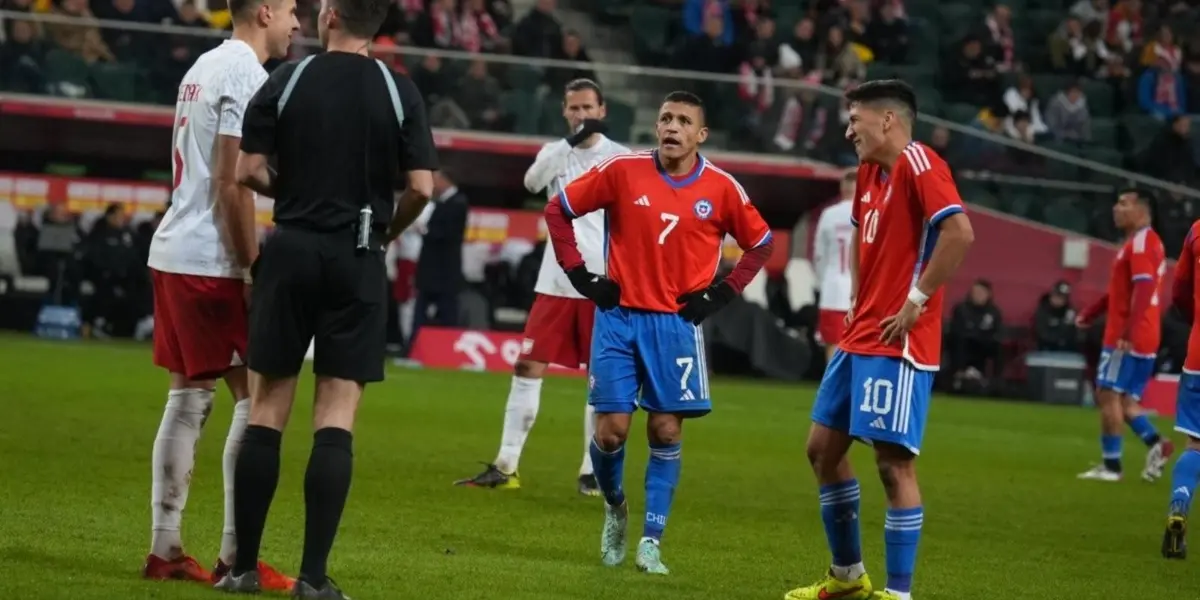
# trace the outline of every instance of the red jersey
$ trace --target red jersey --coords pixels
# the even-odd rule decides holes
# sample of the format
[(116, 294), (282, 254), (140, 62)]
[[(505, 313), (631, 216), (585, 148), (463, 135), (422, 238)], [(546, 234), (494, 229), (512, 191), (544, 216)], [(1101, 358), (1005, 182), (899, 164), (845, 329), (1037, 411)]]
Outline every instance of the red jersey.
[(1124, 338), (1132, 306), (1135, 281), (1148, 281), (1152, 287), (1149, 307), (1138, 315), (1133, 316), (1134, 321), (1129, 324), (1129, 341), (1132, 345), (1131, 354), (1141, 357), (1155, 357), (1159, 348), (1161, 335), (1160, 301), (1159, 296), (1162, 278), (1166, 268), (1164, 247), (1159, 236), (1148, 226), (1128, 237), (1114, 260), (1107, 293), (1107, 316), (1103, 342), (1104, 347), (1112, 347)]
[(606, 209), (607, 275), (621, 286), (620, 306), (650, 311), (675, 313), (682, 307), (676, 298), (711, 284), (718, 268), (724, 237), (731, 234), (743, 250), (750, 250), (771, 241), (771, 232), (743, 189), (733, 177), (699, 155), (694, 173), (682, 178), (672, 178), (661, 167), (654, 152), (616, 155), (599, 164), (567, 186), (558, 196), (563, 210), (572, 218), (597, 210)]
[(946, 218), (965, 211), (947, 164), (930, 148), (915, 141), (906, 146), (890, 174), (878, 165), (863, 163), (858, 167), (857, 184), (858, 199), (853, 204), (851, 222), (857, 229), (859, 287), (853, 310), (852, 320), (840, 344), (841, 349), (853, 354), (902, 357), (919, 370), (938, 371), (941, 353), (943, 290), (938, 289), (927, 300), (924, 310), (901, 345), (885, 345), (880, 340), (882, 329), (879, 321), (897, 313), (906, 301), (909, 291), (917, 282), (935, 246), (940, 222)]
[(1175, 306), (1193, 323), (1189, 337), (1187, 353), (1183, 368), (1187, 374), (1200, 374), (1200, 325), (1194, 319), (1195, 306), (1200, 302), (1200, 281), (1196, 276), (1197, 261), (1200, 260), (1200, 220), (1194, 222), (1186, 238), (1176, 266), (1173, 293)]

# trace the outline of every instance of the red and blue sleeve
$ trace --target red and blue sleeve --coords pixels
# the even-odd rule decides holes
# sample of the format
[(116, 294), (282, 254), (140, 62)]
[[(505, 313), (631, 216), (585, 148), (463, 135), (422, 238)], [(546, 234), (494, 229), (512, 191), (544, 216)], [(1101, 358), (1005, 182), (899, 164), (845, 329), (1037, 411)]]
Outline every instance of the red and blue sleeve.
[(946, 218), (964, 212), (963, 204), (949, 168), (941, 159), (926, 149), (923, 145), (913, 143), (905, 150), (915, 193), (925, 219), (935, 228)]
[[(1132, 288), (1130, 302), (1130, 315), (1140, 315), (1149, 309), (1153, 300), (1156, 284), (1156, 273), (1161, 263), (1161, 258), (1155, 258), (1159, 253), (1154, 251), (1157, 245), (1151, 243), (1147, 234), (1139, 244), (1135, 243), (1129, 259)], [(1133, 326), (1142, 320), (1130, 318), (1125, 321), (1125, 329), (1121, 339), (1129, 340)]]
[(730, 177), (725, 192), (722, 196), (725, 221), (724, 227), (734, 238), (743, 252), (733, 270), (723, 281), (728, 284), (739, 294), (748, 285), (765, 265), (773, 252), (774, 240), (770, 228), (754, 206), (743, 188)]
[(578, 249), (574, 229), (570, 221), (580, 216), (601, 209), (611, 204), (616, 195), (613, 191), (614, 170), (612, 163), (602, 163), (568, 185), (547, 204), (544, 213), (548, 233), (560, 266), (567, 271), (584, 264), (583, 258)]

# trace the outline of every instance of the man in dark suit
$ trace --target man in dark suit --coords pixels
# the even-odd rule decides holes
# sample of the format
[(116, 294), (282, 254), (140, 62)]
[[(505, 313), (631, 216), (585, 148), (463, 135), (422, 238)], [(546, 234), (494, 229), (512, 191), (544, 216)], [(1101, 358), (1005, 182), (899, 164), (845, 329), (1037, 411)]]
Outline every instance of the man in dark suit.
[[(463, 246), (468, 212), (468, 201), (445, 171), (439, 171), (434, 174), (433, 209), (424, 234), (415, 277), (417, 296), (409, 345), (410, 351), (417, 338), (420, 327), (427, 324), (449, 327), (457, 326), (459, 321), (459, 295), (464, 284), (462, 265)], [(431, 308), (436, 312), (433, 316), (428, 316)]]

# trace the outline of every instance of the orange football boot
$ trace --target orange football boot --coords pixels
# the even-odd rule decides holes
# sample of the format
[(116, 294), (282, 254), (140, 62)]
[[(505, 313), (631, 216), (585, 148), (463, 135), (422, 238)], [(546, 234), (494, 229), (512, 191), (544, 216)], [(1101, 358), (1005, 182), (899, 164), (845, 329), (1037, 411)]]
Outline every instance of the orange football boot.
[[(262, 561), (258, 561), (258, 569), (261, 589), (264, 591), (291, 592), (295, 583), (295, 579), (284, 574)], [(227, 575), (231, 570), (231, 566), (218, 559), (216, 564), (211, 574), (210, 580), (214, 585)]]
[(209, 582), (211, 575), (195, 559), (187, 555), (171, 560), (166, 560), (150, 553), (146, 559), (142, 574), (144, 578), (152, 580), (177, 580), (201, 582)]

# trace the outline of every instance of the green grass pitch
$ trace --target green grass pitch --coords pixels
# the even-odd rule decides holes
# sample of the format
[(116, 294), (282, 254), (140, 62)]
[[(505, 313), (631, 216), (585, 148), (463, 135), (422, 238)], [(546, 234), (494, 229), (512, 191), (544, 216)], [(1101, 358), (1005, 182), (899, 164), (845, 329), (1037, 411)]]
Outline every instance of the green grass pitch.
[[(582, 380), (550, 379), (544, 389), (540, 416), (522, 461), (523, 489), (512, 493), (454, 488), (451, 480), (472, 474), (496, 453), (508, 376), (456, 372), (391, 370), (387, 382), (369, 388), (356, 435), (354, 484), (330, 572), (355, 599), (555, 600), (781, 599), (786, 590), (820, 576), (828, 560), (812, 477), (802, 453), (814, 388), (733, 381), (714, 382), (715, 412), (685, 428), (683, 474), (663, 547), (672, 575), (659, 579), (637, 573), (631, 562), (612, 570), (599, 565), (600, 500), (577, 496), (573, 483), (581, 456)], [(1158, 555), (1169, 484), (1129, 479), (1119, 484), (1077, 481), (1074, 475), (1098, 457), (1096, 416), (1087, 410), (937, 398), (920, 463), (926, 518), (915, 583), (918, 600), (1200, 598), (1200, 555), (1190, 562), (1164, 561)], [(195, 584), (143, 582), (137, 576), (149, 542), (149, 457), (165, 395), (166, 376), (151, 366), (149, 348), (135, 345), (58, 343), (0, 336), (0, 597), (44, 599), (220, 598), (214, 591)], [(311, 376), (306, 376), (284, 445), (283, 473), (264, 541), (264, 558), (292, 572), (298, 567), (302, 538), (302, 477), (309, 449)], [(183, 528), (189, 550), (208, 566), (215, 557), (222, 521), (221, 453), (231, 407), (223, 389), (202, 441)], [(864, 447), (853, 453), (863, 487), (862, 525), (867, 566), (883, 585), (883, 497)], [(638, 428), (630, 446), (626, 484), (638, 515), (646, 450)], [(1138, 473), (1145, 449), (1130, 435), (1126, 440), (1128, 470)]]

